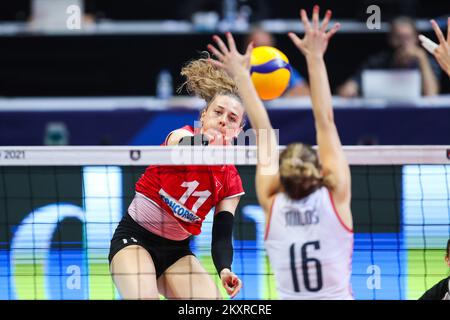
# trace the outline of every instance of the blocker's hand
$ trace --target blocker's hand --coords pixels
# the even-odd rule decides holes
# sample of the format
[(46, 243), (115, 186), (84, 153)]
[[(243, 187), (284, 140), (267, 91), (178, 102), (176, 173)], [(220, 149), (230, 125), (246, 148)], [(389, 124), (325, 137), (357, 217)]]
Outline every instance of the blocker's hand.
[(249, 74), (250, 68), (251, 53), (253, 49), (253, 43), (249, 44), (245, 53), (243, 54), (239, 53), (236, 47), (234, 39), (231, 33), (227, 31), (226, 35), (228, 46), (224, 43), (220, 37), (216, 35), (213, 36), (213, 40), (216, 42), (217, 48), (211, 44), (208, 45), (208, 50), (219, 60), (211, 60), (211, 63), (218, 68), (222, 69), (232, 78), (242, 74)]
[(303, 39), (300, 38), (292, 32), (288, 34), (295, 45), (303, 54), (306, 58), (313, 57), (323, 57), (328, 45), (330, 38), (336, 33), (340, 27), (340, 23), (336, 23), (331, 29), (327, 31), (328, 25), (330, 21), (332, 14), (331, 10), (327, 10), (321, 25), (319, 22), (319, 6), (317, 5), (313, 8), (312, 23), (309, 20), (305, 10), (301, 9), (300, 13), (301, 19), (305, 29), (305, 35)]
[(447, 40), (444, 36), (438, 25), (435, 20), (431, 20), (432, 26), (434, 30), (439, 41), (439, 45), (432, 53), (443, 70), (450, 76), (450, 18), (449, 16), (448, 21), (447, 32)]

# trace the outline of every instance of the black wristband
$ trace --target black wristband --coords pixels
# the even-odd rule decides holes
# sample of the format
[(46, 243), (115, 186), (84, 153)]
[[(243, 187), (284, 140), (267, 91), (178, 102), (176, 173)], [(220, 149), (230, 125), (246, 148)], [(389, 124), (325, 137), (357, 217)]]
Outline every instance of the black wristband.
[(186, 136), (180, 139), (178, 145), (192, 146), (197, 145), (201, 145), (205, 146), (209, 144), (209, 141), (205, 135), (201, 134), (196, 134), (198, 135), (190, 136)]
[(225, 211), (221, 211), (214, 216), (214, 219), (212, 231), (212, 239), (211, 250), (213, 262), (217, 271), (220, 277), (220, 272), (225, 268), (231, 269), (233, 258), (232, 232), (233, 228), (234, 216), (231, 212)]

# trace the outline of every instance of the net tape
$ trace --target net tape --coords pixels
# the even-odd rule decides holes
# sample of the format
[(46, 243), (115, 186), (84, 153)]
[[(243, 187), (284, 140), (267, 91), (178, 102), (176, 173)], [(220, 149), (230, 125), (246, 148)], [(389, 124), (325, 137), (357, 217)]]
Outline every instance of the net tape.
[[(87, 146), (79, 147), (75, 146), (41, 147), (19, 146), (0, 147), (0, 166), (66, 166), (89, 165), (122, 165), (141, 166), (150, 164), (157, 165), (211, 165), (216, 164), (253, 165), (257, 164), (258, 155), (256, 146), (236, 146), (228, 147), (203, 146), (188, 147), (174, 146), (170, 147), (162, 146)], [(448, 146), (344, 146), (344, 151), (350, 165), (394, 165), (417, 164), (450, 164), (450, 145)], [(282, 150), (286, 147), (282, 146), (278, 149)]]

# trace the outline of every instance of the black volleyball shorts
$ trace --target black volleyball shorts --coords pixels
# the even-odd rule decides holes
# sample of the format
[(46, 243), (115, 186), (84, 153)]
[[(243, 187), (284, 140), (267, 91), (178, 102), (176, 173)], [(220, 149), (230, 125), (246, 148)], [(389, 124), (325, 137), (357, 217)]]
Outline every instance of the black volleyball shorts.
[(149, 253), (153, 260), (155, 266), (157, 279), (174, 263), (181, 258), (188, 255), (194, 255), (190, 249), (189, 243), (190, 239), (178, 241), (163, 238), (150, 232), (141, 226), (127, 213), (122, 219), (116, 229), (111, 242), (109, 255), (108, 259), (110, 264), (115, 254), (125, 247), (132, 245), (138, 245), (144, 248)]

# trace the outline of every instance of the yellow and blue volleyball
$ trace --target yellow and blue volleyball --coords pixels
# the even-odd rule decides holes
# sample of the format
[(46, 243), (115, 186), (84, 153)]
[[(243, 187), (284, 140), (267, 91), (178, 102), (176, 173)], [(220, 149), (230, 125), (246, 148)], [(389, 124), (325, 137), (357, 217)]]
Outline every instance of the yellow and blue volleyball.
[(282, 52), (274, 47), (266, 46), (261, 46), (253, 49), (251, 57), (251, 76), (253, 83), (260, 98), (264, 100), (271, 100), (280, 97), (288, 87), (291, 75), (291, 68), (287, 56)]

